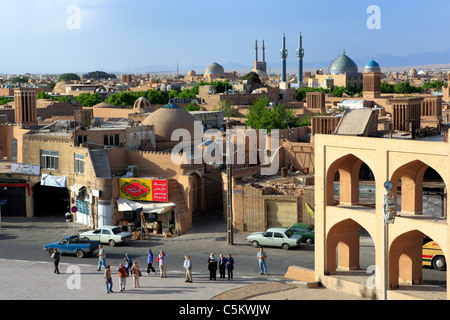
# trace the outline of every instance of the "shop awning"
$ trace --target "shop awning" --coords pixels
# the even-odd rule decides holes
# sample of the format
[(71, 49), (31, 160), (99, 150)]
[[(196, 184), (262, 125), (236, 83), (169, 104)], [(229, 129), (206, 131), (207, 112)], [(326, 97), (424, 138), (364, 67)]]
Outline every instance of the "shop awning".
[(76, 183), (75, 184), (70, 186), (70, 190), (75, 193), (76, 196), (79, 196), (80, 193), (85, 187), (86, 186)]
[(155, 213), (160, 214), (164, 213), (172, 208), (176, 206), (175, 204), (170, 202), (166, 203), (160, 203), (142, 202), (134, 201), (120, 197), (119, 197), (117, 201), (118, 209), (120, 211), (134, 211), (138, 210), (142, 208), (144, 213)]
[(66, 187), (66, 177), (64, 176), (54, 176), (47, 174), (42, 174), (41, 179), (41, 186), (48, 186), (64, 188)]

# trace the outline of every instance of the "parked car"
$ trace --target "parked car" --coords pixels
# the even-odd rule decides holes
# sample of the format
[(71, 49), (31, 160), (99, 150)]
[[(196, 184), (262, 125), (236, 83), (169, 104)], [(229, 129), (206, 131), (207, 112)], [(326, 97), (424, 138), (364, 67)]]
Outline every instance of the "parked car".
[(107, 243), (111, 246), (114, 246), (119, 243), (124, 243), (131, 239), (131, 232), (123, 231), (121, 227), (115, 226), (103, 226), (103, 227), (81, 233), (80, 236), (86, 237), (92, 240), (100, 241), (100, 243)]
[(442, 271), (446, 271), (446, 260), (443, 252), (439, 245), (434, 241), (428, 237), (425, 237), (423, 242), (422, 253), (422, 266), (428, 266), (432, 267), (437, 270)]
[(301, 242), (302, 236), (294, 233), (290, 230), (286, 228), (270, 228), (265, 232), (258, 232), (250, 234), (247, 238), (246, 241), (251, 243), (253, 247), (264, 246), (271, 246), (280, 247), (287, 250), (287, 249), (298, 246)]
[(55, 242), (44, 245), (43, 250), (48, 251), (50, 255), (53, 253), (55, 248), (62, 254), (76, 254), (77, 257), (81, 258), (87, 255), (91, 255), (98, 247), (100, 243), (99, 241), (94, 241), (87, 238), (82, 237), (79, 235), (73, 235), (62, 238), (59, 242)]
[(314, 243), (314, 225), (310, 224), (298, 223), (294, 223), (289, 229), (296, 234), (300, 234), (302, 237), (302, 241), (303, 243), (312, 244)]

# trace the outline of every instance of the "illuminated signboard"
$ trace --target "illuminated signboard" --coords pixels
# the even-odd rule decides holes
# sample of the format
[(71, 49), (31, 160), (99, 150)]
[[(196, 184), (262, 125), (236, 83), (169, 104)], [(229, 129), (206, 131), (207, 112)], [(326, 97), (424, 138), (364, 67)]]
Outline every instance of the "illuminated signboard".
[(145, 201), (151, 201), (168, 202), (168, 180), (139, 179), (133, 178), (123, 178), (119, 180), (120, 196), (125, 199)]

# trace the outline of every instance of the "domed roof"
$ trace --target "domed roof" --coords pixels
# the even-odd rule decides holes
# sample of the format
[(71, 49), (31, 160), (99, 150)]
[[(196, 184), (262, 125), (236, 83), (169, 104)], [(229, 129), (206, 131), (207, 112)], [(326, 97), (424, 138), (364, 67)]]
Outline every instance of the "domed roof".
[(408, 74), (413, 75), (413, 74), (417, 74), (417, 70), (413, 68), (409, 70)]
[(269, 79), (268, 75), (263, 71), (258, 69), (252, 69), (253, 73), (254, 72), (258, 75), (262, 82), (263, 82)]
[(119, 106), (113, 105), (103, 101), (104, 102), (101, 102), (93, 106), (93, 108), (122, 108)]
[(194, 70), (190, 70), (187, 74), (187, 76), (188, 76), (192, 77), (197, 75), (195, 71)]
[(379, 65), (376, 61), (372, 60), (366, 64), (364, 71), (366, 73), (380, 73), (381, 71), (381, 69)]
[(192, 138), (194, 138), (194, 124), (197, 119), (192, 115), (177, 105), (172, 103), (170, 103), (161, 107), (157, 110), (144, 119), (143, 124), (146, 125), (153, 125), (155, 129), (155, 137), (157, 141), (171, 141), (172, 133), (177, 129), (184, 129), (188, 130)]
[(134, 110), (138, 110), (142, 111), (144, 110), (148, 112), (149, 112), (153, 111), (151, 105), (150, 101), (144, 97), (139, 97), (135, 102), (133, 108)]
[(358, 73), (358, 68), (354, 61), (347, 56), (344, 50), (344, 53), (334, 61), (330, 67), (330, 73), (333, 74), (355, 73)]
[(223, 74), (224, 72), (224, 68), (219, 64), (215, 62), (214, 62), (208, 66), (205, 71), (205, 74)]

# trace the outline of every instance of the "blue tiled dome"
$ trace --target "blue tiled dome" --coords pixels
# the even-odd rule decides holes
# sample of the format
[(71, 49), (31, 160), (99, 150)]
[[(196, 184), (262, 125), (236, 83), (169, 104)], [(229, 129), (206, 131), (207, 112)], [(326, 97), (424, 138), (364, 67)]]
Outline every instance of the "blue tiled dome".
[(215, 62), (206, 67), (205, 74), (223, 74), (224, 72), (224, 68), (219, 64)]
[(381, 71), (381, 69), (379, 65), (376, 61), (372, 60), (366, 64), (364, 71), (366, 73), (380, 73)]
[(344, 53), (334, 61), (330, 67), (330, 73), (333, 74), (355, 73), (358, 73), (358, 68), (354, 61), (347, 56), (344, 51)]

